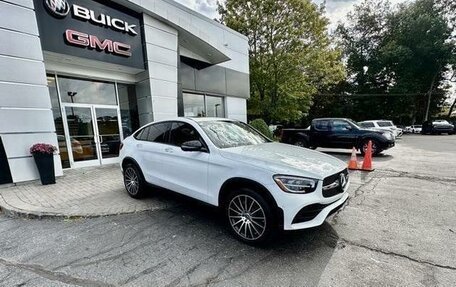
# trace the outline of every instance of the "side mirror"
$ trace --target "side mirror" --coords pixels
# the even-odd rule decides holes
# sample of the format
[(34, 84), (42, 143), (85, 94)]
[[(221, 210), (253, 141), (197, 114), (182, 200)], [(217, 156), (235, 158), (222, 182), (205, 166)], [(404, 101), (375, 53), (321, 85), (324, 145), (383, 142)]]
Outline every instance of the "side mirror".
[(181, 149), (184, 151), (190, 151), (188, 152), (197, 151), (201, 151), (205, 150), (205, 149), (202, 144), (199, 140), (194, 140), (185, 142), (181, 145)]
[(353, 129), (352, 126), (348, 125), (345, 127), (345, 128), (350, 131)]

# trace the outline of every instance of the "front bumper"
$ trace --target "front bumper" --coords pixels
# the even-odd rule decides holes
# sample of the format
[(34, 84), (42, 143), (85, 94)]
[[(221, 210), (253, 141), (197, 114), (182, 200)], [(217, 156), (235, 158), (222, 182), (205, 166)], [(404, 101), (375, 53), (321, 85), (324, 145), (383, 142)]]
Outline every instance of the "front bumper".
[(344, 188), (342, 193), (329, 197), (324, 197), (322, 191), (323, 181), (319, 181), (317, 188), (314, 192), (307, 194), (293, 194), (284, 192), (276, 185), (272, 185), (268, 186), (276, 201), (278, 206), (283, 210), (283, 230), (296, 230), (314, 227), (322, 225), (327, 217), (334, 211), (340, 208), (347, 200), (349, 196), (347, 191), (350, 185), (349, 181)]

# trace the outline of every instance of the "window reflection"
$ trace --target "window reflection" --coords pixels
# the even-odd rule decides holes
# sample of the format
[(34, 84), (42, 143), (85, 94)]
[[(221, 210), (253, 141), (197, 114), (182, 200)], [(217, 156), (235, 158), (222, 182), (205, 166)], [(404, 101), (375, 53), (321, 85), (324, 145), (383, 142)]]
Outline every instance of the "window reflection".
[(223, 97), (211, 96), (199, 94), (183, 93), (184, 114), (185, 116), (194, 117), (225, 117), (225, 112), (224, 101)]
[(49, 91), (51, 101), (52, 109), (56, 131), (58, 142), (62, 166), (64, 168), (69, 168), (70, 164), (66, 142), (65, 138), (65, 134), (64, 130), (63, 123), (57, 89), (55, 77), (51, 75), (47, 75), (47, 83)]
[(183, 95), (184, 109), (184, 115), (190, 117), (204, 117), (206, 116), (204, 110), (204, 97), (203, 95), (195, 94), (184, 93)]
[(222, 97), (206, 96), (206, 115), (209, 117), (225, 117), (224, 110), (223, 99)]
[(117, 86), (118, 90), (120, 111), (121, 114), (122, 128), (124, 138), (129, 136), (140, 127), (139, 120), (138, 108), (137, 103), (137, 99), (134, 85), (118, 84)]
[(95, 104), (116, 105), (117, 103), (115, 91), (115, 85), (111, 83), (95, 81), (78, 79), (62, 77), (59, 77), (59, 85), (61, 96), (62, 102), (71, 103), (84, 103)]

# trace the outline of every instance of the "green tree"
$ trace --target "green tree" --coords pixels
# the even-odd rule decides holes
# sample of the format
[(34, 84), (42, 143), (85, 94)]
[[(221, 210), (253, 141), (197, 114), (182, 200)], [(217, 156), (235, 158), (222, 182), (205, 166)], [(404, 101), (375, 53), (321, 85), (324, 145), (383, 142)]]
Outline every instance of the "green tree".
[(260, 117), (269, 123), (273, 121), (299, 121), (308, 111), (312, 97), (318, 90), (337, 82), (344, 78), (344, 69), (340, 59), (342, 53), (330, 46), (330, 39), (327, 33), (328, 20), (323, 16), (322, 9), (308, 0), (228, 0), (224, 5), (219, 4), (218, 11), (221, 16), (220, 21), (229, 27), (247, 36), (249, 45), (251, 97), (248, 103), (248, 113), (250, 117)]
[[(353, 98), (354, 112), (353, 118), (362, 119), (367, 117), (374, 118), (390, 118), (400, 122), (420, 121), (425, 119), (430, 105), (429, 114), (437, 113), (446, 97), (446, 76), (454, 63), (455, 44), (452, 38), (452, 28), (451, 19), (443, 8), (434, 0), (420, 0), (400, 5), (393, 10), (387, 1), (366, 0), (356, 7), (349, 17), (351, 21), (347, 24), (340, 25), (337, 30), (337, 36), (344, 49), (344, 55), (347, 60), (348, 81), (349, 87), (348, 92), (352, 94), (359, 94), (368, 96)], [(450, 2), (455, 0), (440, 0)]]

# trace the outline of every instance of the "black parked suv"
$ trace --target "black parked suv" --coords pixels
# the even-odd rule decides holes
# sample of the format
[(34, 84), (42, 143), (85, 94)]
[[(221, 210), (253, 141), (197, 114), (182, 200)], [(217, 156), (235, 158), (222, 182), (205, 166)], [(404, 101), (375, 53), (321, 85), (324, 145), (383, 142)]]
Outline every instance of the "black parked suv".
[(425, 121), (422, 126), (422, 130), (421, 133), (424, 134), (440, 134), (445, 133), (450, 134), (450, 135), (455, 133), (455, 127), (447, 121), (445, 120), (436, 120), (432, 121)]
[(361, 151), (362, 155), (366, 151), (369, 140), (372, 140), (372, 151), (374, 155), (394, 146), (395, 142), (394, 137), (391, 132), (382, 130), (364, 129), (359, 127), (357, 123), (349, 119), (341, 118), (321, 118), (312, 120), (310, 128), (306, 129), (282, 129), (281, 134), (281, 142), (311, 148), (323, 147), (328, 148), (345, 148), (350, 149), (354, 147)]

